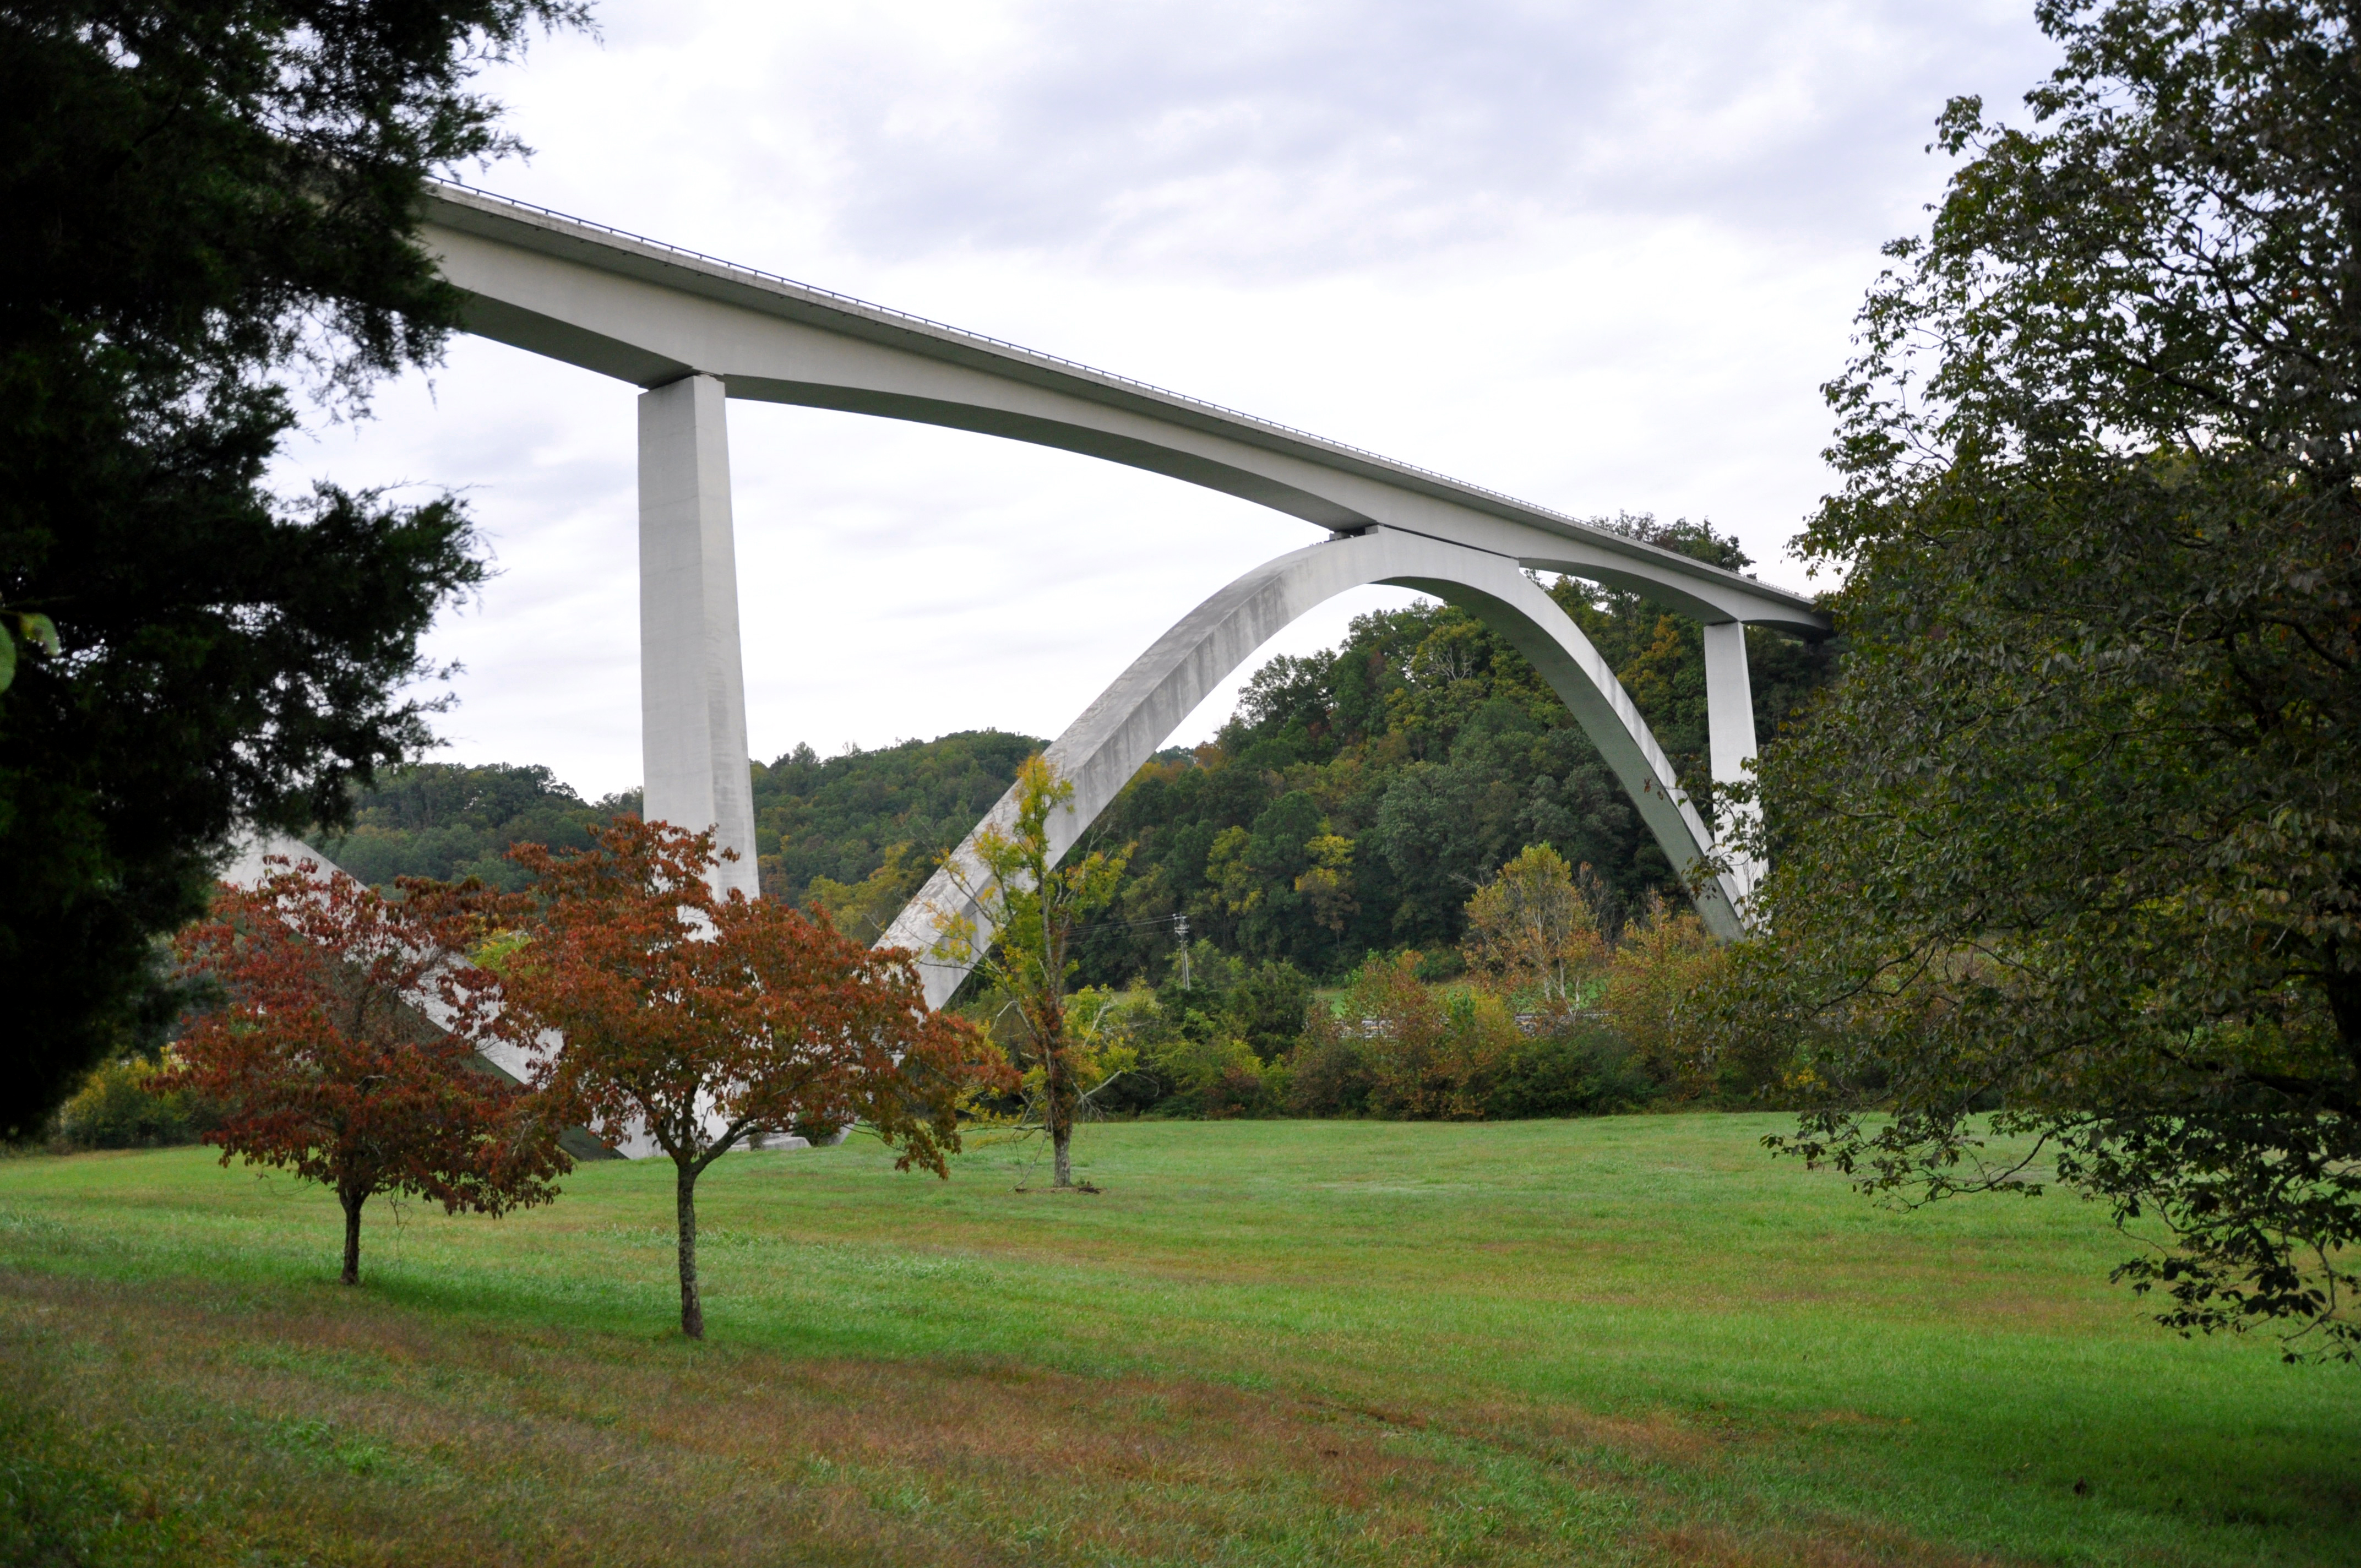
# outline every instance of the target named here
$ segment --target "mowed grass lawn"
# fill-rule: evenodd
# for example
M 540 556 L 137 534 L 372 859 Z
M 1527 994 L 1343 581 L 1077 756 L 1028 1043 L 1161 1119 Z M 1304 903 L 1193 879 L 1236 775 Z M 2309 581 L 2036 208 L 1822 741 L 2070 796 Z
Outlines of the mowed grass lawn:
M 497 1222 L 372 1205 L 359 1291 L 334 1284 L 340 1218 L 325 1192 L 189 1150 L 0 1161 L 0 1490 L 49 1519 L 54 1561 L 390 1563 L 2307 1563 L 2361 1564 L 2361 1374 L 2282 1365 L 2269 1343 L 2183 1343 L 2103 1278 L 2127 1244 L 2075 1199 L 1982 1200 L 1898 1214 L 1757 1146 L 1783 1117 L 1690 1115 L 1481 1125 L 1294 1123 L 1099 1124 L 1077 1141 L 1095 1196 L 1016 1190 L 1042 1178 L 1036 1145 L 972 1150 L 946 1182 L 897 1173 L 876 1146 L 724 1157 L 701 1184 L 709 1340 L 678 1338 L 667 1162 L 581 1168 L 555 1206 Z

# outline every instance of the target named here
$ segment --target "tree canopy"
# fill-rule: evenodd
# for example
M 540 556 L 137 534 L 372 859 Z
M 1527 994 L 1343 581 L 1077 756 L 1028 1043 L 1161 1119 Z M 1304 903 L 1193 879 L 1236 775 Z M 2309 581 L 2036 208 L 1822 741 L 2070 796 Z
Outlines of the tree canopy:
M 404 876 L 448 881 L 477 877 L 490 886 L 516 892 L 528 884 L 531 876 L 507 855 L 516 844 L 535 843 L 558 851 L 588 849 L 593 833 L 620 813 L 638 814 L 641 801 L 636 790 L 587 803 L 544 765 L 421 763 L 384 770 L 367 787 L 356 790 L 347 822 L 310 835 L 312 843 L 344 870 L 371 885 L 387 885 Z
M 491 1215 L 550 1201 L 571 1162 L 559 1145 L 562 1128 L 531 1094 L 474 1059 L 489 1029 L 484 1003 L 495 979 L 463 958 L 477 926 L 470 890 L 411 886 L 400 899 L 284 857 L 254 889 L 221 888 L 213 915 L 177 934 L 181 959 L 217 979 L 224 1003 L 200 1014 L 180 1038 L 167 1086 L 195 1091 L 217 1109 L 204 1139 L 251 1163 L 285 1168 L 336 1191 L 346 1220 L 342 1283 L 358 1284 L 362 1208 L 373 1195 L 407 1192 Z
M 412 237 L 428 173 L 510 150 L 492 104 L 467 85 L 483 61 L 514 52 L 533 28 L 580 22 L 574 0 L 244 0 L 126 5 L 41 0 L 0 9 L 0 627 L 16 668 L 0 699 L 0 984 L 9 1014 L 0 1062 L 0 1134 L 30 1130 L 92 1063 L 139 1024 L 156 939 L 203 910 L 215 858 L 240 822 L 297 830 L 346 810 L 346 784 L 426 744 L 416 641 L 437 609 L 483 572 L 467 513 L 448 498 L 401 505 L 368 488 L 277 496 L 265 474 L 307 392 L 350 414 L 378 378 L 434 360 L 459 304 Z
M 1528 846 L 1468 901 L 1466 955 L 1471 970 L 1492 977 L 1511 992 L 1530 992 L 1542 1005 L 1561 1010 L 1576 1004 L 1583 980 L 1608 961 L 1607 935 L 1599 930 L 1595 905 L 1603 899 L 1584 896 L 1567 862 L 1547 845 Z
M 897 1169 L 921 1166 L 943 1177 L 960 1143 L 957 1110 L 969 1091 L 1009 1078 L 963 1022 L 929 1010 L 911 956 L 897 949 L 876 951 L 778 902 L 712 891 L 713 837 L 625 816 L 597 833 L 589 849 L 558 855 L 529 843 L 513 851 L 535 883 L 512 903 L 522 917 L 484 959 L 501 972 L 499 1025 L 521 1050 L 537 1057 L 535 1085 L 615 1145 L 643 1134 L 674 1160 L 683 1333 L 700 1339 L 705 1327 L 697 1257 L 696 1181 L 715 1159 L 753 1135 L 801 1126 L 840 1130 L 856 1122 L 901 1150 Z
M 1926 236 L 1899 241 L 1861 313 L 1859 357 L 1828 391 L 1841 422 L 1833 458 L 1842 479 L 1802 543 L 1846 578 L 1834 608 L 1852 653 L 1801 734 L 1768 749 L 1761 773 L 1774 867 L 1762 901 L 1774 938 L 1752 955 L 1738 1023 L 1802 1038 L 1796 1079 L 1828 1096 L 1794 1145 L 1897 1192 L 2063 1181 L 2103 1199 L 2145 1246 L 2120 1276 L 2169 1292 L 2166 1321 L 2191 1331 L 2277 1321 L 2349 1355 L 2361 1330 L 2346 1312 L 2361 1185 L 2361 47 L 2349 7 L 2304 0 L 2045 0 L 2037 14 L 2065 56 L 2012 128 L 1960 98 L 1941 116 L 1939 143 L 1962 160 Z
M 888 905 L 873 931 L 840 918 L 849 932 L 874 938 L 931 872 L 938 857 L 959 843 L 1012 784 L 1023 761 L 1045 748 L 1043 740 L 1001 731 L 983 729 L 821 758 L 807 745 L 799 745 L 767 766 L 755 767 L 752 789 L 757 820 L 757 846 L 765 893 L 796 905 L 817 896 L 835 909 L 847 900 L 841 890 L 888 871 L 868 904 Z

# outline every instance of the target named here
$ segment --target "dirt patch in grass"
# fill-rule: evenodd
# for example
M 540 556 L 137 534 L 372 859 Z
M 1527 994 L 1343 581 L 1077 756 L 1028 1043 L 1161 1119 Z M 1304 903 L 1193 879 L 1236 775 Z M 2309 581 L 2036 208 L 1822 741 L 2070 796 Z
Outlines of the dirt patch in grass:
M 2003 1560 L 1983 1556 L 1968 1556 L 1875 1532 L 1837 1525 L 1806 1533 L 1785 1529 L 1747 1532 L 1691 1526 L 1663 1532 L 1654 1539 L 1668 1561 L 1692 1568 L 1887 1568 L 1901 1563 L 1915 1568 L 1997 1568 Z

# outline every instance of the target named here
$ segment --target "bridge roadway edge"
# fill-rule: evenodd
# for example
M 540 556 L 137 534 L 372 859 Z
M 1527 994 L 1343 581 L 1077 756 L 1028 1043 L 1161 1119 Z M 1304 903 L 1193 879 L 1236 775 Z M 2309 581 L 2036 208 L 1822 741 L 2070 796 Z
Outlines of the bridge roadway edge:
M 989 433 L 1100 457 L 1237 496 L 1335 532 L 1378 524 L 1409 529 L 1642 594 L 1709 624 L 1735 620 L 1812 638 L 1828 634 L 1828 620 L 1811 599 L 1475 486 L 1177 394 L 942 324 L 468 190 L 445 186 L 429 200 L 423 236 L 450 281 L 471 296 L 467 331 L 648 389 L 697 372 L 720 377 L 732 397 L 861 412 Z

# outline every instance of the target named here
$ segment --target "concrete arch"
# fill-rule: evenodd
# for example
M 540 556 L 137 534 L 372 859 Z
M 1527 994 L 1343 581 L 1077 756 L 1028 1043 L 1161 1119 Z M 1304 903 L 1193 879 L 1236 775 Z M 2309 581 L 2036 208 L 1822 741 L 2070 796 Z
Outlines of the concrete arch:
M 1671 766 L 1618 679 L 1578 628 L 1512 559 L 1400 530 L 1378 528 L 1306 547 L 1258 566 L 1209 598 L 1133 663 L 1048 750 L 1049 759 L 1074 785 L 1074 800 L 1050 822 L 1052 848 L 1062 856 L 1202 700 L 1274 634 L 1322 602 L 1354 587 L 1380 583 L 1413 587 L 1465 609 L 1514 645 L 1565 702 L 1625 787 L 1669 861 L 1686 871 L 1712 853 L 1714 838 L 1678 788 Z M 1012 787 L 952 856 L 960 875 L 939 869 L 878 941 L 919 952 L 930 1005 L 948 1002 L 970 967 L 934 952 L 944 930 L 958 920 L 982 927 L 981 911 L 959 890 L 985 881 L 972 850 L 976 832 L 1014 825 L 1016 800 Z M 1743 890 L 1734 875 L 1711 878 L 1697 906 L 1708 927 L 1725 938 L 1741 935 Z

